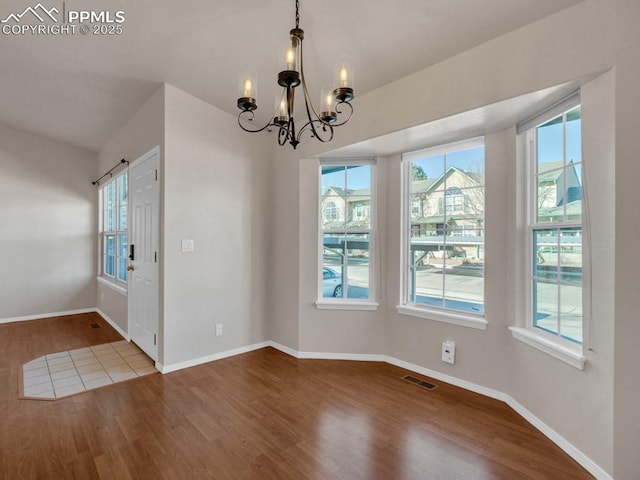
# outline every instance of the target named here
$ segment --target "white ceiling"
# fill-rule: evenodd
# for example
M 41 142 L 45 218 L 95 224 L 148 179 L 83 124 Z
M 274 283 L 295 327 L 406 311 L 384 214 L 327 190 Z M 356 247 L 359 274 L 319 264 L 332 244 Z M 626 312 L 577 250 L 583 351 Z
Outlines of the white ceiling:
M 124 11 L 126 16 L 122 36 L 66 35 L 0 35 L 0 123 L 96 151 L 123 125 L 162 82 L 166 82 L 236 116 L 239 77 L 246 72 L 258 72 L 258 103 L 268 110 L 273 108 L 276 90 L 275 80 L 288 39 L 288 32 L 294 25 L 294 0 L 135 0 L 66 0 L 65 9 Z M 354 58 L 356 96 L 362 94 L 577 3 L 577 0 L 301 0 L 301 26 L 304 30 L 305 70 L 311 93 L 332 80 L 332 66 L 343 54 Z M 0 20 L 36 4 L 39 0 L 2 0 Z M 42 0 L 43 6 L 62 8 L 62 0 Z

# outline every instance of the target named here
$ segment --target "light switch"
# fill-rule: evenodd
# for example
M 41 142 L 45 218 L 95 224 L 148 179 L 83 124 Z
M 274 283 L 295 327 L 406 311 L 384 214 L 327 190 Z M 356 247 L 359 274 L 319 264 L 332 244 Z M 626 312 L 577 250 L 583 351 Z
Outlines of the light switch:
M 182 247 L 182 252 L 193 252 L 194 250 L 194 241 L 191 239 L 182 239 L 181 245 Z

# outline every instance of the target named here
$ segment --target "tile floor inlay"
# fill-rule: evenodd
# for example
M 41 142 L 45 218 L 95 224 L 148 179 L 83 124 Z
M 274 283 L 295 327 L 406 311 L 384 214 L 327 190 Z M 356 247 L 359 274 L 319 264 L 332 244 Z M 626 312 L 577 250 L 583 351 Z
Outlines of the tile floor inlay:
M 24 398 L 45 399 L 54 400 L 156 372 L 153 361 L 131 342 L 121 341 L 50 354 L 37 358 L 23 365 L 22 370 L 22 391 L 20 395 Z

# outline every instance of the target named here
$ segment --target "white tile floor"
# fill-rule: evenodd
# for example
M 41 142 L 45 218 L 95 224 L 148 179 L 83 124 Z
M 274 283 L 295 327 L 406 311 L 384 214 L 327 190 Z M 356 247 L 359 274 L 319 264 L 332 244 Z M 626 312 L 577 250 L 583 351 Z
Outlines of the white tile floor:
M 153 361 L 133 344 L 123 340 L 122 341 L 45 355 L 23 365 L 23 389 L 22 396 L 26 398 L 49 399 L 56 399 L 156 372 Z

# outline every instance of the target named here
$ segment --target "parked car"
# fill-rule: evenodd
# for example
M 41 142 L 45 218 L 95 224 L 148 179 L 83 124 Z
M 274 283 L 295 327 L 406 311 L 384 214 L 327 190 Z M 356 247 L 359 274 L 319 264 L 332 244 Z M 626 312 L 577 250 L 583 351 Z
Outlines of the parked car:
M 342 283 L 342 279 L 341 274 L 330 268 L 323 267 L 323 280 L 322 293 L 323 297 L 333 297 L 340 298 L 343 296 Z

